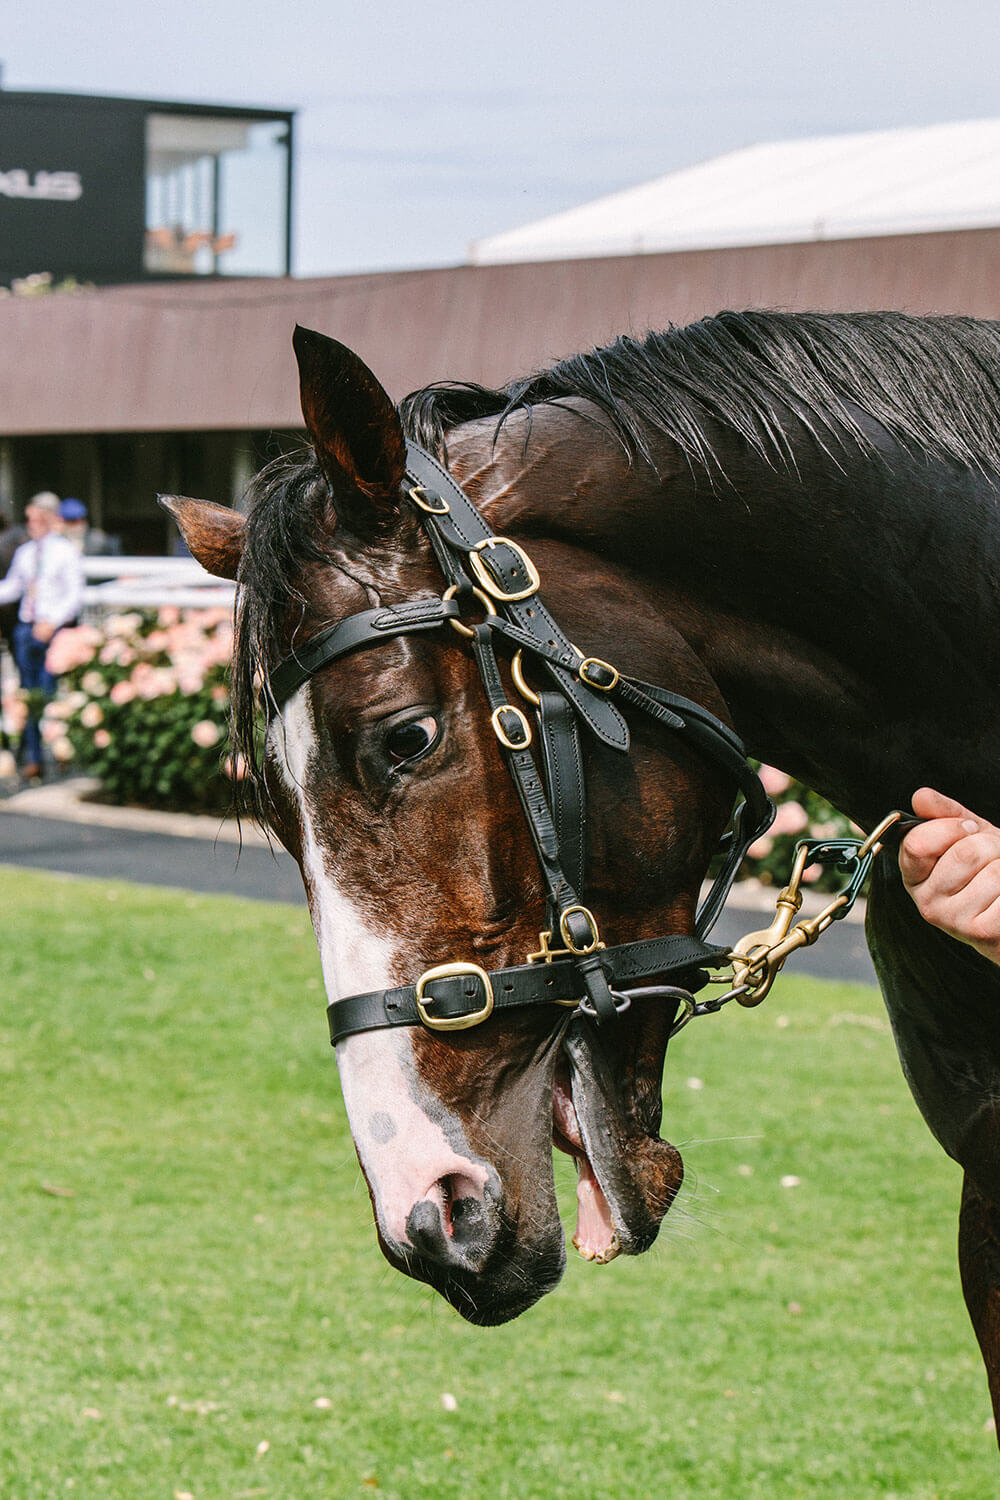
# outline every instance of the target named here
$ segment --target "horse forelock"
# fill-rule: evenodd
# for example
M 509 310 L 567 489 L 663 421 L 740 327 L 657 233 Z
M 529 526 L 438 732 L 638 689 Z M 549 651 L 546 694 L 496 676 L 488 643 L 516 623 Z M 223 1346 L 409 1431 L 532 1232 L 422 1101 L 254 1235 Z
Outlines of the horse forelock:
M 264 782 L 260 721 L 262 701 L 266 709 L 267 676 L 296 640 L 358 609 L 375 607 L 397 587 L 407 563 L 426 551 L 409 523 L 374 540 L 356 538 L 338 520 L 331 491 L 311 448 L 274 460 L 257 475 L 247 493 L 247 531 L 238 581 L 231 691 L 231 735 L 234 749 L 242 758 L 248 772 L 240 790 L 258 817 L 266 811 L 268 798 Z

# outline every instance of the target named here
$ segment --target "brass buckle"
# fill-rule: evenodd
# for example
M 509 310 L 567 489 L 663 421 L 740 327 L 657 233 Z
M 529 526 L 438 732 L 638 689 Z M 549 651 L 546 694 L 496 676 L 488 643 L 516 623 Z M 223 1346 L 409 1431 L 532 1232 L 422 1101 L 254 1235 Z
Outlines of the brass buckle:
M 593 689 L 598 691 L 609 692 L 616 687 L 620 679 L 620 674 L 614 666 L 600 658 L 590 656 L 582 659 L 577 668 L 577 674 L 580 680 Z M 588 667 L 602 670 L 611 674 L 609 681 L 603 682 L 592 679 L 587 672 Z
M 473 587 L 472 591 L 478 602 L 483 606 L 487 616 L 496 616 L 497 612 L 490 598 L 481 590 Z M 469 638 L 473 637 L 474 632 L 460 620 L 450 617 L 449 622 L 460 635 Z M 453 584 L 447 588 L 442 596 L 443 600 L 448 600 L 455 596 L 458 591 L 458 585 Z
M 605 944 L 600 938 L 596 919 L 588 908 L 578 904 L 567 907 L 560 913 L 559 920 L 560 935 L 568 951 L 575 956 L 583 956 L 604 948 Z M 572 914 L 578 912 L 586 918 L 591 934 L 590 941 L 583 946 L 575 946 L 566 919 Z
M 483 589 L 499 602 L 515 602 L 523 600 L 534 594 L 540 586 L 540 576 L 535 566 L 523 548 L 511 539 L 500 536 L 490 536 L 477 543 L 468 555 L 468 560 L 471 570 Z M 529 578 L 529 586 L 519 591 L 506 592 L 500 587 L 487 571 L 480 554 L 484 549 L 493 548 L 504 544 L 517 554 Z
M 434 515 L 443 515 L 450 513 L 450 506 L 444 496 L 434 494 L 421 485 L 417 485 L 408 490 L 409 497 L 421 510 Z M 437 505 L 429 503 L 431 498 L 441 503 Z
M 421 1020 L 427 1028 L 437 1031 L 450 1031 L 468 1029 L 485 1021 L 493 1011 L 494 995 L 489 975 L 477 965 L 465 962 L 452 962 L 433 967 L 424 972 L 417 981 L 415 987 L 416 1006 Z M 441 978 L 456 977 L 463 975 L 474 977 L 481 983 L 486 998 L 485 1003 L 481 1008 L 466 1015 L 437 1018 L 429 1012 L 423 998 L 427 984 Z
M 498 739 L 503 746 L 511 750 L 519 750 L 528 748 L 533 740 L 531 726 L 525 714 L 516 706 L 506 703 L 497 707 L 491 715 L 491 723 Z M 523 737 L 519 741 L 512 739 L 508 730 L 503 727 L 502 716 L 509 714 L 514 715 L 520 727 Z

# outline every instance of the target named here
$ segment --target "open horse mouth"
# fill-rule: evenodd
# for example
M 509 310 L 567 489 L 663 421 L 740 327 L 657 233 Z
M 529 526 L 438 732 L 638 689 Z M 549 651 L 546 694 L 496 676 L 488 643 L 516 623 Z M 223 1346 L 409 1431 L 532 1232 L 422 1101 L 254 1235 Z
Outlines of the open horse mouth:
M 625 1082 L 617 1047 L 613 1057 L 602 1037 L 585 1018 L 575 1018 L 567 1030 L 553 1085 L 553 1144 L 575 1158 L 577 1168 L 577 1221 L 572 1243 L 583 1258 L 603 1265 L 621 1254 L 640 1254 L 651 1246 L 683 1180 L 683 1163 L 675 1147 L 659 1138 L 659 1072 L 652 1105 L 653 1091 L 634 1076 Z
M 578 1116 L 572 1099 L 572 1085 L 567 1061 L 562 1059 L 556 1073 L 553 1089 L 553 1143 L 556 1148 L 575 1159 L 577 1172 L 577 1221 L 572 1243 L 584 1259 L 605 1264 L 621 1253 L 622 1246 L 609 1204 L 584 1145 Z
M 519 1144 L 507 1155 L 507 1171 L 487 1166 L 484 1183 L 452 1173 L 415 1204 L 407 1219 L 405 1240 L 388 1237 L 376 1211 L 381 1249 L 394 1267 L 432 1286 L 469 1322 L 485 1327 L 513 1320 L 556 1286 L 565 1267 L 565 1235 L 556 1200 L 552 1166 L 552 1146 L 574 1157 L 577 1170 L 577 1218 L 572 1243 L 586 1260 L 603 1265 L 621 1254 L 640 1254 L 651 1246 L 682 1181 L 683 1169 L 678 1150 L 659 1138 L 663 1029 L 652 1023 L 658 1041 L 649 1042 L 649 1015 L 623 1018 L 614 1033 L 578 1015 L 546 1043 L 517 1081 L 507 1074 L 503 1100 L 516 1127 L 507 1138 Z

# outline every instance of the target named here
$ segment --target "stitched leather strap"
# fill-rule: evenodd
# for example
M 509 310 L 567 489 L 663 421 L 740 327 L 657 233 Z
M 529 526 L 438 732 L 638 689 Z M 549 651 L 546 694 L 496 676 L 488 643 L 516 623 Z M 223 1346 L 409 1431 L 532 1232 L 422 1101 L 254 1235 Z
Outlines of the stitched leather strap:
M 321 632 L 296 648 L 269 676 L 269 698 L 274 708 L 279 708 L 312 676 L 324 666 L 351 651 L 400 634 L 436 629 L 447 620 L 460 617 L 460 608 L 457 599 L 426 598 L 358 613 Z
M 573 708 L 561 693 L 544 688 L 539 694 L 538 722 L 548 800 L 556 830 L 562 866 L 569 884 L 576 890 L 583 890 L 585 881 L 586 836 L 585 831 L 585 791 L 584 772 L 577 723 Z
M 455 549 L 469 555 L 479 544 L 496 539 L 494 534 L 448 471 L 430 454 L 412 442 L 407 444 L 407 477 L 427 500 L 447 503 L 447 511 L 425 511 L 422 517 L 428 530 L 437 532 Z M 622 716 L 606 696 L 589 688 L 567 669 L 556 665 L 547 657 L 546 666 L 593 732 L 613 748 L 628 750 L 630 733 Z M 498 609 L 511 619 L 531 641 L 556 647 L 568 660 L 576 659 L 571 644 L 535 592 L 526 599 L 497 601 Z M 492 548 L 481 551 L 482 564 L 503 591 L 518 592 L 526 584 L 522 564 L 511 560 L 516 556 L 508 549 Z
M 654 976 L 691 975 L 693 988 L 699 987 L 699 969 L 725 965 L 727 950 L 683 934 L 611 947 L 592 955 L 612 990 L 625 987 L 633 981 Z M 558 958 L 550 963 L 525 964 L 492 972 L 489 978 L 492 990 L 492 1011 L 503 1013 L 523 1007 L 544 1004 L 577 1005 L 585 991 L 576 962 Z M 386 1027 L 422 1025 L 416 998 L 416 984 L 343 998 L 330 1003 L 327 1011 L 332 1045 L 352 1034 Z M 473 973 L 430 980 L 424 994 L 424 1006 L 435 1020 L 458 1020 L 483 1008 L 485 998 L 481 981 Z

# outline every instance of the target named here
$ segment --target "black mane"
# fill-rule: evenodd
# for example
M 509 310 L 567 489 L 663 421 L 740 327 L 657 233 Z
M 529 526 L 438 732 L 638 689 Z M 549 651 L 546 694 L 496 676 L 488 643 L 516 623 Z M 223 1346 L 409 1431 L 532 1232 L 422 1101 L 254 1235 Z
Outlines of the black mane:
M 815 314 L 749 311 L 721 313 L 690 325 L 650 334 L 643 340 L 623 336 L 609 346 L 572 357 L 496 391 L 470 384 L 436 384 L 407 396 L 399 408 L 409 435 L 432 450 L 444 452 L 447 430 L 467 420 L 496 416 L 498 429 L 514 411 L 575 396 L 593 403 L 607 418 L 630 455 L 650 459 L 651 432 L 670 437 L 694 462 L 714 468 L 719 457 L 711 451 L 705 423 L 717 424 L 738 434 L 770 463 L 791 459 L 783 429 L 789 408 L 810 426 L 822 444 L 838 431 L 871 452 L 871 441 L 849 407 L 862 409 L 909 449 L 993 473 L 1000 472 L 1000 324 L 963 317 L 914 317 L 894 312 Z

